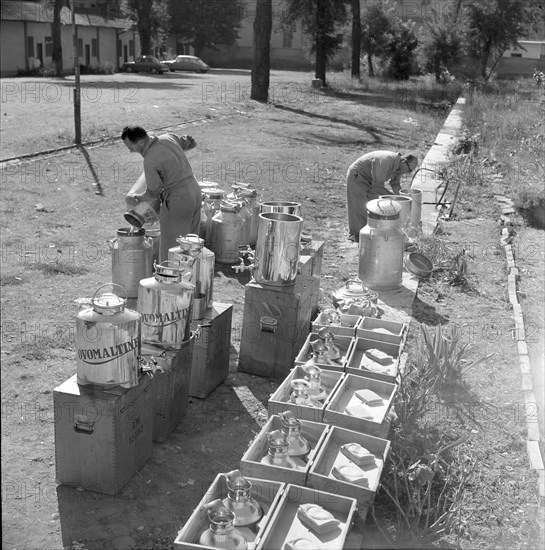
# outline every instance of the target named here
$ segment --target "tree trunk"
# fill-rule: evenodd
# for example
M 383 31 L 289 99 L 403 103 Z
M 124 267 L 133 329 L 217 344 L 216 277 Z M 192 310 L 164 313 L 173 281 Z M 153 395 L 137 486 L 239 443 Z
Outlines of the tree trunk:
M 251 74 L 251 99 L 264 102 L 268 101 L 268 93 L 270 77 L 270 40 L 272 29 L 272 0 L 257 0 L 256 5 L 256 12 L 253 27 L 254 59 Z
M 63 0 L 55 0 L 53 8 L 53 21 L 51 26 L 52 40 L 52 62 L 55 68 L 55 76 L 62 77 L 64 73 L 63 70 L 63 54 L 62 49 L 61 26 L 61 12 L 63 5 Z
M 374 77 L 375 75 L 373 63 L 372 58 L 372 56 L 369 52 L 367 55 L 368 69 L 369 75 L 370 77 Z
M 360 8 L 360 0 L 351 0 L 352 16 L 352 49 L 351 72 L 352 78 L 360 78 L 360 62 L 361 40 L 361 31 Z
M 139 22 L 138 30 L 140 39 L 140 50 L 141 55 L 151 55 L 151 30 L 148 24 L 144 22 L 143 23 Z
M 315 78 L 321 80 L 324 87 L 326 84 L 326 76 L 327 54 L 324 39 L 323 25 L 324 19 L 324 0 L 317 0 L 316 5 L 316 18 L 315 51 Z
M 488 79 L 487 78 L 487 66 L 488 60 L 490 56 L 492 45 L 489 39 L 485 44 L 481 52 L 481 65 L 480 69 L 481 75 L 484 80 Z

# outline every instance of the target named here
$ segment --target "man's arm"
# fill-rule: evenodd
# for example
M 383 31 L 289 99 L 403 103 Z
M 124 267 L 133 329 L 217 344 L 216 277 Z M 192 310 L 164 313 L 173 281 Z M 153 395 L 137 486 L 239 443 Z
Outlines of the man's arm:
M 197 143 L 192 136 L 188 135 L 185 135 L 181 136 L 177 136 L 180 145 L 183 151 L 184 150 L 188 150 L 196 147 Z

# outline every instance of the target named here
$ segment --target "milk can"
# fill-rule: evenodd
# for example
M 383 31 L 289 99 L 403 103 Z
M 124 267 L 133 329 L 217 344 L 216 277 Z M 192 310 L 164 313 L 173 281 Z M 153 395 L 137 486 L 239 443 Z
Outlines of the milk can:
M 157 223 L 145 228 L 145 236 L 148 237 L 150 243 L 152 248 L 152 251 L 150 255 L 150 261 L 153 274 L 153 266 L 157 263 L 159 263 L 160 243 L 160 239 L 161 235 L 160 231 L 160 227 L 158 223 Z
M 398 203 L 390 199 L 377 199 L 368 202 L 366 206 L 368 213 L 366 226 L 360 230 L 359 245 L 359 278 L 368 287 L 375 290 L 389 290 L 399 288 L 402 283 L 404 240 L 404 234 L 399 227 L 399 216 L 401 208 Z
M 410 227 L 417 231 L 421 228 L 422 202 L 422 192 L 420 189 L 412 188 L 409 188 L 400 190 L 400 195 L 404 195 L 409 196 L 412 200 L 411 206 Z
M 291 285 L 295 284 L 300 253 L 300 241 L 303 218 L 289 214 L 269 212 L 260 214 L 260 219 L 255 254 L 255 268 L 253 274 L 254 279 L 261 284 L 277 286 Z
M 140 280 L 151 276 L 153 272 L 151 260 L 152 252 L 152 245 L 149 238 L 145 237 L 145 230 L 142 228 L 118 228 L 116 238 L 109 241 L 112 258 L 112 282 L 124 288 L 127 298 L 137 298 L 138 294 L 138 288 Z
M 168 346 L 173 349 L 178 349 L 190 338 L 190 326 L 194 292 L 194 285 L 183 281 L 183 269 L 173 262 L 165 261 L 155 267 L 155 273 L 153 277 L 141 280 L 139 287 L 137 308 L 142 317 L 142 341 L 154 345 Z
M 126 299 L 117 294 L 124 294 L 123 289 L 113 284 L 107 284 L 98 288 L 91 300 L 91 307 L 84 308 L 77 314 L 77 336 L 76 340 L 77 358 L 77 382 L 81 385 L 96 385 L 102 387 L 120 386 L 128 388 L 138 385 L 140 372 L 139 361 L 141 338 L 141 316 L 138 312 L 125 308 Z M 113 291 L 104 293 L 103 289 L 111 285 Z
M 243 243 L 254 247 L 257 240 L 257 234 L 259 222 L 259 215 L 261 211 L 261 206 L 257 200 L 257 190 L 248 184 L 238 183 L 233 185 L 233 191 L 227 195 L 228 200 L 243 201 L 244 205 L 248 210 L 247 233 L 246 239 L 247 243 Z
M 160 198 L 151 198 L 146 192 L 147 186 L 145 174 L 142 174 L 130 190 L 128 194 L 130 196 L 138 195 L 136 199 L 137 203 L 135 207 L 124 214 L 126 221 L 132 226 L 140 228 L 145 224 L 154 224 L 158 219 L 161 203 Z
M 224 190 L 217 188 L 209 188 L 203 191 L 202 213 L 204 214 L 204 224 L 202 221 L 199 236 L 205 240 L 205 244 L 209 247 L 211 237 L 212 221 L 214 216 L 220 209 L 221 202 L 224 200 L 225 194 Z
M 222 201 L 219 212 L 214 215 L 212 222 L 209 247 L 215 255 L 217 262 L 227 264 L 236 264 L 239 260 L 239 248 L 244 238 L 245 224 L 245 220 L 240 216 L 241 203 Z
M 204 240 L 197 235 L 193 234 L 189 234 L 184 237 L 180 237 L 176 239 L 180 246 L 169 249 L 168 256 L 169 261 L 178 262 L 181 254 L 191 256 L 195 259 L 192 269 L 191 277 L 189 280 L 195 287 L 195 292 L 196 300 L 203 299 L 204 301 L 203 308 L 211 308 L 213 304 L 213 286 L 215 259 L 215 254 L 204 246 Z

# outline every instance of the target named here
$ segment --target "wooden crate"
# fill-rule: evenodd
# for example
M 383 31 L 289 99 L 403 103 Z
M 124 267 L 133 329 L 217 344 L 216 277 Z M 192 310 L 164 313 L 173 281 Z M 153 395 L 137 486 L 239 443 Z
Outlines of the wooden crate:
M 383 438 L 387 437 L 390 425 L 388 417 L 397 389 L 397 385 L 382 381 L 350 374 L 345 374 L 326 407 L 324 413 L 323 421 L 329 424 Z M 361 403 L 354 394 L 359 389 L 370 389 L 379 395 L 385 401 L 383 406 L 373 407 L 375 415 L 373 419 L 364 419 L 351 416 L 344 411 L 349 404 Z
M 224 381 L 229 372 L 229 361 L 231 342 L 231 330 L 233 306 L 228 304 L 214 302 L 211 308 L 207 309 L 203 320 L 191 322 L 191 327 L 194 332 L 200 325 L 200 334 L 195 340 L 193 354 L 189 392 L 190 397 L 205 398 L 220 384 Z
M 189 390 L 195 337 L 191 338 L 182 344 L 180 350 L 164 350 L 159 347 L 145 343 L 141 344 L 141 354 L 145 359 L 154 361 L 164 372 L 157 371 L 154 375 L 152 382 L 154 416 L 153 417 L 153 441 L 163 442 L 170 434 L 187 413 Z
M 280 287 L 268 286 L 251 282 L 246 285 L 242 332 L 240 346 L 238 370 L 252 374 L 283 379 L 293 366 L 295 358 L 310 331 L 312 280 L 298 279 L 295 285 Z
M 307 486 L 317 489 L 354 498 L 358 501 L 358 505 L 369 506 L 373 501 L 378 488 L 384 464 L 390 448 L 390 442 L 386 439 L 379 438 L 335 426 L 328 426 L 327 432 L 322 444 L 318 450 L 315 456 L 307 477 Z M 340 447 L 349 443 L 358 443 L 375 455 L 375 464 L 371 466 L 362 468 L 366 475 L 368 483 L 367 487 L 337 479 L 331 472 L 334 466 L 338 466 L 350 462 L 340 451 Z
M 401 346 L 397 344 L 370 340 L 365 338 L 356 338 L 346 363 L 345 371 L 350 374 L 356 375 L 392 383 L 395 383 L 399 371 Z M 361 363 L 364 356 L 364 352 L 370 349 L 378 349 L 391 356 L 394 361 L 387 372 L 380 372 L 367 369 L 361 367 Z
M 311 314 L 311 319 L 315 318 L 318 312 L 318 307 L 320 296 L 320 283 L 325 241 L 312 241 L 301 247 L 300 254 L 301 257 L 308 256 L 312 257 L 312 266 L 311 271 L 312 277 L 312 281 Z
M 121 388 L 95 389 L 77 384 L 77 376 L 75 375 L 54 389 L 56 477 L 59 484 L 81 487 L 87 490 L 114 495 L 119 493 L 139 468 L 143 466 L 152 455 L 153 409 L 153 393 L 151 389 L 151 379 L 147 376 L 142 376 L 138 385 L 130 389 Z
M 261 459 L 267 455 L 268 447 L 268 441 L 267 436 L 269 432 L 281 429 L 281 420 L 279 416 L 273 415 L 268 420 L 242 457 L 240 470 L 244 476 L 259 478 L 298 484 L 304 486 L 310 465 L 309 463 L 305 464 L 303 469 L 293 469 L 261 464 Z M 309 455 L 309 462 L 312 458 L 316 450 L 321 444 L 321 440 L 325 433 L 326 424 L 301 420 L 301 433 L 308 441 L 311 447 Z
M 312 324 L 312 332 L 317 333 L 322 328 L 327 328 L 332 334 L 341 336 L 356 337 L 356 326 L 362 321 L 362 316 L 343 314 L 340 315 L 340 325 L 332 325 L 327 322 L 327 313 L 321 312 Z
M 199 544 L 200 535 L 210 526 L 205 505 L 214 500 L 226 498 L 228 493 L 225 474 L 219 473 L 186 523 L 179 532 L 174 542 L 174 548 L 187 550 L 192 549 L 209 549 L 210 547 Z M 286 485 L 280 482 L 246 477 L 252 485 L 251 493 L 253 498 L 259 503 L 263 511 L 263 516 L 257 525 L 256 539 L 262 535 Z M 249 549 L 254 545 L 250 542 Z
M 288 484 L 285 489 L 276 507 L 261 539 L 257 542 L 256 550 L 284 549 L 286 542 L 302 537 L 310 539 L 316 548 L 323 550 L 341 550 L 345 545 L 348 533 L 355 517 L 357 503 L 355 499 L 310 488 Z M 320 537 L 303 524 L 297 517 L 297 510 L 300 505 L 306 503 L 317 504 L 331 513 L 340 523 L 338 529 Z
M 273 394 L 271 396 L 268 402 L 268 409 L 269 415 L 278 414 L 287 410 L 291 410 L 295 415 L 298 418 L 315 422 L 322 422 L 326 405 L 333 394 L 343 375 L 341 372 L 323 370 L 321 377 L 322 384 L 328 395 L 320 408 L 297 405 L 290 402 L 290 396 L 292 391 L 291 384 L 292 380 L 305 377 L 305 372 L 301 366 L 295 366 Z
M 298 263 L 297 275 L 297 279 L 301 278 L 302 279 L 312 279 L 312 272 L 313 264 L 311 256 L 300 256 Z
M 345 366 L 355 338 L 348 336 L 335 335 L 334 338 L 334 344 L 338 347 L 342 354 L 341 358 L 338 362 L 338 366 L 327 363 L 315 363 L 321 368 L 327 370 L 332 370 L 341 372 L 345 372 Z M 312 358 L 312 349 L 311 342 L 320 338 L 316 332 L 310 332 L 295 359 L 295 365 L 302 365 Z
M 370 340 L 379 341 L 400 345 L 404 337 L 408 324 L 399 322 L 363 316 L 356 327 L 356 337 L 366 338 Z M 376 329 L 384 329 L 390 332 L 388 333 L 380 332 Z

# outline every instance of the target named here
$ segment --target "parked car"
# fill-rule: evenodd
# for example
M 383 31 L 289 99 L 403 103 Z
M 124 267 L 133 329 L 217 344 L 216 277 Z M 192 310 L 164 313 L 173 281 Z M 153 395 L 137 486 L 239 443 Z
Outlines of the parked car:
M 203 61 L 199 57 L 188 55 L 178 55 L 175 59 L 171 60 L 167 60 L 166 62 L 171 72 L 178 71 L 191 71 L 199 73 L 205 73 L 211 68 Z
M 129 62 L 125 62 L 122 67 L 122 70 L 129 73 L 132 72 L 145 72 L 161 74 L 168 71 L 169 69 L 168 65 L 163 61 L 159 61 L 155 56 L 139 56 L 135 61 Z

